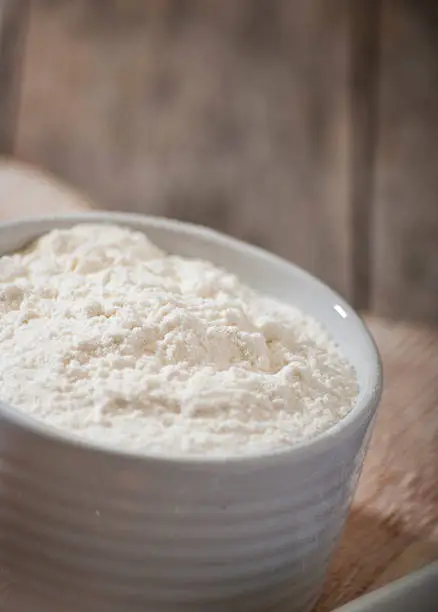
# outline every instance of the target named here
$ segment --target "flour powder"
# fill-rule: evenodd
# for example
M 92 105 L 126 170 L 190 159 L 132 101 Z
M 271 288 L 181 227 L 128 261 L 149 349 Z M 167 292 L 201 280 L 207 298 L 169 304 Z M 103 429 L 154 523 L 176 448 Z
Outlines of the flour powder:
M 237 455 L 285 448 L 329 429 L 352 409 L 357 395 L 357 383 L 354 371 L 324 329 L 314 320 L 293 307 L 278 303 L 249 289 L 233 275 L 205 261 L 167 255 L 140 233 L 112 225 L 79 225 L 71 229 L 52 231 L 23 252 L 0 258 L 0 397 L 12 406 L 73 436 L 141 453 L 167 455 Z

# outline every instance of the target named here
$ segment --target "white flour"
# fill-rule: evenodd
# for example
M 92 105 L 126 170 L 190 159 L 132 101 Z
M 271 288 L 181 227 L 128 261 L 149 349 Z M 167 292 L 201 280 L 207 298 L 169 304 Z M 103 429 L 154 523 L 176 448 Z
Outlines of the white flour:
M 117 226 L 81 225 L 68 230 L 52 231 L 24 252 L 0 258 L 0 397 L 15 407 L 71 435 L 143 453 L 172 455 L 185 454 L 238 455 L 284 448 L 328 429 L 350 411 L 358 394 L 355 373 L 320 325 L 294 308 L 276 302 L 253 292 L 232 275 L 206 261 L 187 259 L 163 253 L 143 235 Z

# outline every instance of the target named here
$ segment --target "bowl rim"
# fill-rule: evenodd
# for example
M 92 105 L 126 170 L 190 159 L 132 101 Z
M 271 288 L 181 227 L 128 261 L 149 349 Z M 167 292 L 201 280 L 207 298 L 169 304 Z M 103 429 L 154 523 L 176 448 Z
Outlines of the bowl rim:
M 84 211 L 71 213 L 31 217 L 0 223 L 0 240 L 3 233 L 28 226 L 35 229 L 35 240 L 38 236 L 38 228 L 54 223 L 109 223 L 127 225 L 138 231 L 153 227 L 191 236 L 195 235 L 250 257 L 261 258 L 275 266 L 286 267 L 295 275 L 333 298 L 347 311 L 358 333 L 362 336 L 375 359 L 369 366 L 370 382 L 363 396 L 348 414 L 329 429 L 312 438 L 295 443 L 289 447 L 260 452 L 254 452 L 242 455 L 168 455 L 155 453 L 147 454 L 105 445 L 77 437 L 73 437 L 54 427 L 36 419 L 0 400 L 0 417 L 21 428 L 28 433 L 56 444 L 61 444 L 75 451 L 87 451 L 94 454 L 132 461 L 191 467 L 223 465 L 245 465 L 263 462 L 263 464 L 283 462 L 308 456 L 322 454 L 337 446 L 357 430 L 360 424 L 366 420 L 371 422 L 381 398 L 383 386 L 383 369 L 380 355 L 374 340 L 360 315 L 352 308 L 348 302 L 326 284 L 299 266 L 258 246 L 253 245 L 213 229 L 192 223 L 158 216 L 110 211 Z

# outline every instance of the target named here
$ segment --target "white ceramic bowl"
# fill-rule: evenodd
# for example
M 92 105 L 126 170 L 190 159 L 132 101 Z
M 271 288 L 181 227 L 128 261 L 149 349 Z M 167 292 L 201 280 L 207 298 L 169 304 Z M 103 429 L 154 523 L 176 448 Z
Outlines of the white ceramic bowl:
M 356 407 L 342 422 L 317 438 L 286 451 L 242 458 L 155 458 L 108 450 L 88 443 L 75 442 L 5 405 L 0 405 L 0 559 L 18 589 L 31 595 L 34 611 L 55 612 L 247 612 L 275 611 L 302 612 L 310 609 L 318 596 L 330 557 L 342 529 L 361 468 L 381 390 L 382 378 L 378 352 L 363 323 L 344 300 L 304 271 L 268 253 L 206 229 L 174 221 L 123 214 L 95 213 L 11 223 L 0 227 L 0 254 L 13 252 L 46 231 L 83 222 L 115 222 L 145 231 L 161 248 L 183 255 L 207 258 L 237 274 L 252 287 L 296 305 L 326 325 L 356 369 L 361 390 Z

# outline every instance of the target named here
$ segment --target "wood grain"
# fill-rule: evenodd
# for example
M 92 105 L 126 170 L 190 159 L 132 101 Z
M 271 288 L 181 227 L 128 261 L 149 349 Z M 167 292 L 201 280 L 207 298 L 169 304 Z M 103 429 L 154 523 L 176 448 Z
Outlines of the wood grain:
M 392 323 L 379 318 L 368 317 L 367 321 L 380 350 L 384 366 L 385 388 L 374 433 L 348 523 L 332 566 L 318 612 L 327 612 L 369 590 L 384 584 L 438 558 L 438 331 L 427 327 Z
M 377 150 L 378 127 L 377 114 L 380 60 L 381 8 L 381 0 L 357 0 L 350 4 L 351 20 L 350 34 L 351 40 L 351 93 L 350 164 L 350 177 L 351 191 L 350 196 L 351 218 L 351 292 L 352 302 L 356 308 L 369 309 L 372 284 L 371 252 L 372 242 L 372 224 L 374 197 L 375 161 Z
M 28 21 L 29 4 L 28 0 L 0 0 L 0 154 L 11 154 L 13 149 L 18 106 L 19 89 L 25 52 L 24 44 Z
M 321 276 L 345 295 L 349 295 L 351 272 L 348 195 L 349 105 L 349 20 L 346 0 L 239 0 L 231 3 L 220 0 L 113 0 L 105 2 L 33 1 L 18 139 L 19 157 L 42 165 L 90 194 L 105 207 L 167 215 L 209 225 L 282 254 Z
M 438 148 L 438 55 L 437 51 L 438 27 L 438 4 L 433 0 L 409 1 L 383 0 L 383 23 L 379 121 L 379 141 L 377 159 L 376 190 L 373 225 L 374 242 L 373 249 L 373 292 L 371 304 L 373 311 L 383 315 L 438 323 L 438 174 L 437 170 Z

